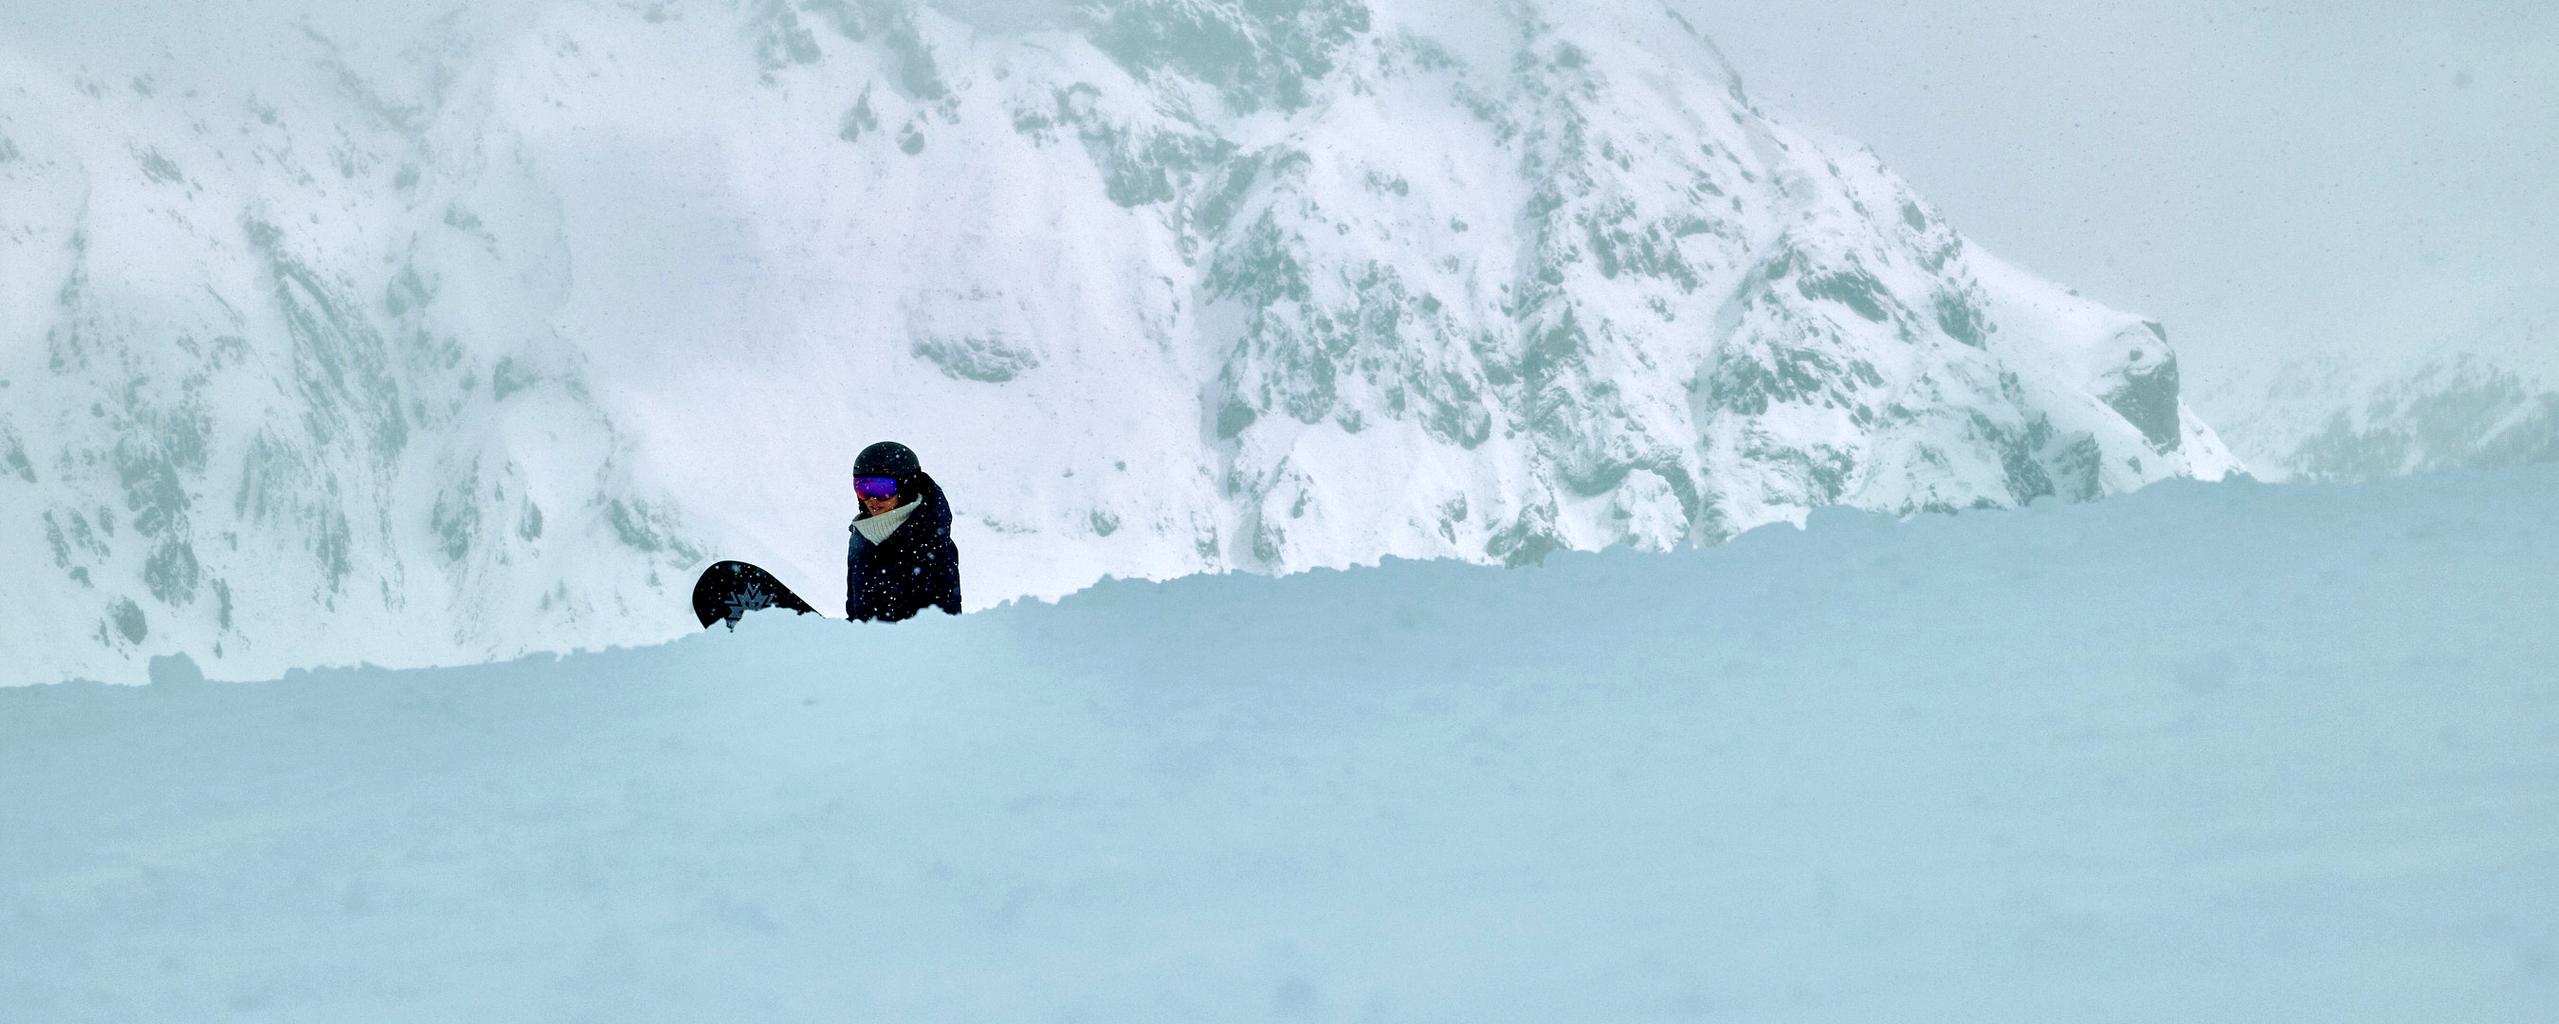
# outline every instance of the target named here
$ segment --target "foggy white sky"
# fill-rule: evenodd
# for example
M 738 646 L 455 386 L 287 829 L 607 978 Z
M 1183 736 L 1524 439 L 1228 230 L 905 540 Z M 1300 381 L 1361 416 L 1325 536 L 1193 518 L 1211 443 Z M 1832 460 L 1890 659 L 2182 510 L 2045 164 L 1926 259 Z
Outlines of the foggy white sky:
M 2559 309 L 2559 5 L 2540 0 L 2431 0 L 2240 3 L 2209 0 L 1971 0 L 1967 2 L 1678 0 L 1724 48 L 1761 105 L 1868 143 L 1971 236 L 1997 252 L 2105 302 L 2165 319 L 2195 385 L 2263 362 L 2267 354 L 2330 346 L 2360 349 L 2422 339 L 2519 305 Z

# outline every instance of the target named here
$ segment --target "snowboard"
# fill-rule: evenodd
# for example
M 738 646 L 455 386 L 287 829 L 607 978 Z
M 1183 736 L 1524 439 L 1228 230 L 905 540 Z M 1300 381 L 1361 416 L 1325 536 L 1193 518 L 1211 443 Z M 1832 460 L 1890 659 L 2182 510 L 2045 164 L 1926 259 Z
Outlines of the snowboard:
M 692 594 L 693 609 L 704 628 L 724 622 L 733 630 L 737 621 L 747 612 L 770 608 L 785 608 L 801 614 L 812 614 L 816 611 L 763 568 L 742 561 L 724 560 L 711 565 L 699 577 Z

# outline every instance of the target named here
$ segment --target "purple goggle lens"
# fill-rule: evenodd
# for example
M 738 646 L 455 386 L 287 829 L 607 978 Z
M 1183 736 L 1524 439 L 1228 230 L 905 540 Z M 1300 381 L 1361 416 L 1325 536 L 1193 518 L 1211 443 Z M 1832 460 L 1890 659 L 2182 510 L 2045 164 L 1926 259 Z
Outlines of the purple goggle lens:
M 857 476 L 854 481 L 857 494 L 867 498 L 883 498 L 895 496 L 898 492 L 898 481 L 894 477 Z

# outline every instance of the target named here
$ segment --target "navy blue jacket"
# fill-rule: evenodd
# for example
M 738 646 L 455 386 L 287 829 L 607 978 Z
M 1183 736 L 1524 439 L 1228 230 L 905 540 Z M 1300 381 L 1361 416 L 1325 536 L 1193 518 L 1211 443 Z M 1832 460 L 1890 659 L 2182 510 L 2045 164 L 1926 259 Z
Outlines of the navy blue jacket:
M 920 492 L 919 505 L 884 543 L 876 544 L 849 525 L 846 615 L 851 620 L 901 621 L 933 607 L 955 615 L 962 609 L 957 547 L 949 534 L 953 516 L 941 488 L 927 475 L 919 473 L 907 485 Z

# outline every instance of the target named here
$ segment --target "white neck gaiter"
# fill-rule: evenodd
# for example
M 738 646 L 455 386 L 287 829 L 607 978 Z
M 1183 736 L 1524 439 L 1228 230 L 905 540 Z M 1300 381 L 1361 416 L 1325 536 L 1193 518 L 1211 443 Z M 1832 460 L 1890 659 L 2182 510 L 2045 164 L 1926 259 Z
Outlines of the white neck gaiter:
M 853 526 L 874 545 L 882 544 L 922 503 L 921 498 L 877 515 L 855 520 Z

